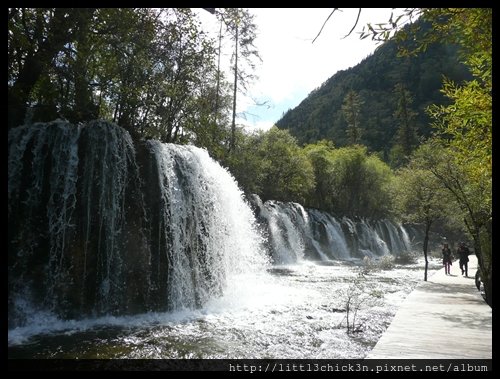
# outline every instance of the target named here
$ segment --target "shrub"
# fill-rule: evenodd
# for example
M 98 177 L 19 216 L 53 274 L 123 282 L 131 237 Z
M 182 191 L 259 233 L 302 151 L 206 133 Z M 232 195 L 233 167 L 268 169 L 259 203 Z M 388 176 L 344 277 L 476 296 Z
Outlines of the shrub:
M 416 263 L 417 259 L 417 255 L 415 253 L 409 252 L 401 252 L 400 254 L 396 255 L 394 261 L 395 263 L 404 265 L 407 264 L 412 264 Z

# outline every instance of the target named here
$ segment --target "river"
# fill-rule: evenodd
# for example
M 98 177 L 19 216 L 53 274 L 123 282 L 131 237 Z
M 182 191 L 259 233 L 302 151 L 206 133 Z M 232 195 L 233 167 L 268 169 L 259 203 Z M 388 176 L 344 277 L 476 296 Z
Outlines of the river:
M 47 313 L 38 314 L 37 323 L 9 330 L 8 358 L 140 358 L 145 359 L 198 358 L 263 359 L 268 358 L 315 359 L 349 359 L 364 358 L 387 328 L 397 309 L 407 295 L 423 278 L 423 262 L 403 265 L 396 264 L 393 268 L 365 270 L 362 261 L 353 260 L 349 262 L 333 261 L 326 263 L 305 261 L 292 265 L 275 266 L 258 278 L 243 278 L 220 298 L 214 299 L 201 309 L 159 313 L 150 313 L 133 316 L 89 318 L 77 321 L 62 321 Z M 361 326 L 361 332 L 348 334 L 346 330 L 346 303 L 349 289 L 355 281 L 376 295 L 367 297 L 359 310 L 355 326 Z M 440 267 L 440 260 L 430 260 L 431 273 Z

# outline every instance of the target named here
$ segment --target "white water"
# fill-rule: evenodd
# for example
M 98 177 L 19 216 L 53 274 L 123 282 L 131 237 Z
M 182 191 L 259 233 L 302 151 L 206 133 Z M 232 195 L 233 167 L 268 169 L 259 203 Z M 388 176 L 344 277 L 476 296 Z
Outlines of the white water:
M 22 345 L 29 342 L 32 338 L 39 336 L 55 336 L 59 335 L 70 336 L 78 333 L 106 328 L 118 327 L 123 328 L 147 328 L 157 325 L 180 325 L 198 320 L 205 317 L 230 317 L 230 314 L 254 311 L 258 309 L 263 309 L 288 302 L 292 299 L 298 301 L 297 297 L 298 293 L 287 287 L 280 284 L 265 270 L 259 273 L 238 274 L 230 277 L 228 286 L 223 296 L 214 297 L 208 300 L 203 307 L 194 309 L 182 307 L 174 311 L 166 312 L 151 312 L 127 316 L 115 316 L 109 315 L 98 317 L 92 317 L 76 320 L 63 320 L 53 313 L 48 311 L 33 309 L 30 303 L 21 300 L 19 306 L 23 307 L 29 321 L 24 326 L 8 329 L 8 346 Z
M 51 315 L 40 313 L 36 324 L 10 330 L 8 335 L 9 357 L 62 358 L 147 358 L 235 358 L 346 359 L 363 358 L 387 327 L 397 308 L 409 292 L 422 278 L 422 260 L 417 264 L 385 271 L 374 271 L 365 277 L 366 285 L 382 294 L 379 303 L 371 305 L 364 304 L 358 315 L 360 325 L 364 323 L 363 332 L 351 337 L 345 331 L 345 311 L 346 292 L 358 276 L 358 267 L 338 261 L 332 265 L 324 266 L 305 261 L 301 263 L 272 268 L 272 280 L 267 276 L 250 288 L 243 280 L 227 290 L 224 296 L 212 299 L 200 309 L 169 312 L 152 312 L 131 316 L 89 318 L 76 321 L 62 321 Z M 431 259 L 431 269 L 441 269 L 441 261 Z
M 395 255 L 413 250 L 408 235 L 404 227 L 387 220 L 372 222 L 365 220 L 354 221 L 346 217 L 339 219 L 326 212 L 314 209 L 307 209 L 296 203 L 285 203 L 277 201 L 267 201 L 263 203 L 258 196 L 253 195 L 252 201 L 257 209 L 257 213 L 263 229 L 268 236 L 268 242 L 275 264 L 291 264 L 300 262 L 305 259 L 326 261 L 360 259 L 366 256 L 371 258 L 375 258 L 390 254 Z
M 50 315 L 64 319 L 76 317 L 131 314 L 152 311 L 192 309 L 202 307 L 210 300 L 222 296 L 227 289 L 243 283 L 250 288 L 265 274 L 270 261 L 263 245 L 264 240 L 256 230 L 255 219 L 234 178 L 203 150 L 192 146 L 180 146 L 152 141 L 145 143 L 140 164 L 129 132 L 106 122 L 96 121 L 80 126 L 73 126 L 61 120 L 52 123 L 23 126 L 9 131 L 9 222 L 13 221 L 13 232 L 9 236 L 9 325 L 20 326 L 38 322 L 35 318 L 47 319 Z M 152 172 L 140 167 L 154 167 Z M 144 196 L 152 193 L 153 199 Z
M 265 272 L 268 262 L 263 246 L 263 240 L 257 232 L 254 223 L 254 217 L 250 208 L 243 200 L 243 195 L 233 177 L 215 161 L 211 159 L 206 151 L 192 146 L 181 146 L 153 141 L 148 142 L 156 157 L 164 206 L 162 227 L 170 228 L 171 238 L 170 253 L 166 252 L 169 260 L 169 271 L 168 298 L 172 309 L 194 308 L 217 296 L 241 280 L 240 275 L 259 274 Z M 249 286 L 253 285 L 252 280 L 247 276 L 246 280 Z
M 328 251 L 324 254 L 330 256 L 330 258 L 339 259 L 348 259 L 352 257 L 352 255 L 349 250 L 346 242 L 346 238 L 339 222 L 332 216 L 324 212 L 316 210 L 312 210 L 310 211 L 314 218 L 317 222 L 322 224 L 326 230 L 326 235 L 328 242 Z
M 304 230 L 306 230 L 304 217 L 302 212 L 303 208 L 299 204 L 293 203 L 286 204 L 281 202 L 269 201 L 264 204 L 258 198 L 257 203 L 260 209 L 260 214 L 266 221 L 267 230 L 274 263 L 277 264 L 289 264 L 298 262 L 302 260 L 304 256 Z

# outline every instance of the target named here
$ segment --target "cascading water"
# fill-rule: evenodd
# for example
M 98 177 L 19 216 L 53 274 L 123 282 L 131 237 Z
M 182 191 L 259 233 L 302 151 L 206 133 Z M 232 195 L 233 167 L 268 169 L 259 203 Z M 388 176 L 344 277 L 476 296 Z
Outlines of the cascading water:
M 9 248 L 8 252 L 9 270 L 9 325 L 24 317 L 33 296 L 38 296 L 40 303 L 52 307 L 57 297 L 56 291 L 60 283 L 69 279 L 63 267 L 67 265 L 67 259 L 65 255 L 74 226 L 70 221 L 75 210 L 78 157 L 76 143 L 80 134 L 80 127 L 52 124 L 41 124 L 36 127 L 23 126 L 9 131 L 8 182 L 8 204 L 9 223 L 8 232 Z M 52 275 L 44 275 L 48 269 Z M 48 291 L 40 291 L 41 287 L 45 287 Z M 21 298 L 12 294 L 21 294 Z
M 285 203 L 277 201 L 267 201 L 263 203 L 255 194 L 252 200 L 263 229 L 268 236 L 268 242 L 275 263 L 280 264 L 296 263 L 305 257 L 314 260 L 349 260 L 353 258 L 376 257 L 410 251 L 412 247 L 409 240 L 408 234 L 402 225 L 397 225 L 388 220 L 369 221 L 365 220 L 354 221 L 346 217 L 339 219 L 328 213 L 314 209 L 306 209 L 295 203 Z
M 401 224 L 398 229 L 399 235 L 401 236 L 401 240 L 404 246 L 404 250 L 406 251 L 410 251 L 411 249 L 411 243 L 408 232 L 406 230 Z
M 9 131 L 9 179 L 8 183 L 9 215 L 9 327 L 26 324 L 31 314 L 48 311 L 62 318 L 78 318 L 108 314 L 116 315 L 200 307 L 210 299 L 221 295 L 237 276 L 247 273 L 265 271 L 267 259 L 262 247 L 262 239 L 256 230 L 254 217 L 231 175 L 202 150 L 191 146 L 179 146 L 152 141 L 134 144 L 126 130 L 105 122 L 95 121 L 83 126 L 75 126 L 63 121 L 56 121 L 51 123 L 22 126 Z
M 339 222 L 333 217 L 327 213 L 316 210 L 309 210 L 315 223 L 317 232 L 316 240 L 324 241 L 322 249 L 323 255 L 331 259 L 332 257 L 338 259 L 347 259 L 351 257 L 348 247 L 346 243 L 346 238 Z
M 262 240 L 255 231 L 253 223 L 253 215 L 247 204 L 242 201 L 242 194 L 233 178 L 203 150 L 192 146 L 180 146 L 152 141 L 147 142 L 154 153 L 157 164 L 160 183 L 162 221 L 159 225 L 169 237 L 165 244 L 169 244 L 168 253 L 168 297 L 172 309 L 199 307 L 209 299 L 222 293 L 229 275 L 239 274 L 252 270 L 265 268 L 264 256 L 260 254 Z
M 362 221 L 356 223 L 357 235 L 359 239 L 360 246 L 359 250 L 366 256 L 380 256 L 385 255 L 390 253 L 387 243 L 383 240 L 374 228 L 365 220 L 360 220 Z
M 253 199 L 259 211 L 258 217 L 265 222 L 265 229 L 267 229 L 268 242 L 270 247 L 272 257 L 275 264 L 286 264 L 295 263 L 303 258 L 305 249 L 304 238 L 307 233 L 308 225 L 307 214 L 301 205 L 296 203 L 289 203 L 287 204 L 276 201 L 268 201 L 264 205 L 258 196 L 254 196 Z

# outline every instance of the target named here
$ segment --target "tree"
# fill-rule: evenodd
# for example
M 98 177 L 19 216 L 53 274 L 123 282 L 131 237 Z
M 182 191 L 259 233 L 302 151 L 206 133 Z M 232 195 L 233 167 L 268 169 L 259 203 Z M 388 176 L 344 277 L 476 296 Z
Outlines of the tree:
M 168 142 L 180 142 L 189 140 L 198 133 L 197 122 L 203 122 L 206 127 L 212 124 L 209 116 L 213 111 L 213 104 L 215 100 L 213 93 L 216 71 L 214 63 L 215 50 L 209 41 L 205 40 L 205 35 L 191 10 L 179 10 L 175 9 L 172 13 L 168 22 L 157 33 L 155 43 L 158 47 L 155 51 L 152 69 L 152 73 L 155 77 L 155 87 L 151 89 L 150 95 L 152 108 L 147 123 L 150 136 Z
M 421 30 L 422 23 L 416 23 L 394 35 L 397 40 L 413 40 L 413 44 L 400 49 L 401 55 L 415 55 L 425 50 L 435 42 L 459 44 L 461 59 L 471 70 L 474 79 L 462 85 L 455 84 L 449 80 L 445 80 L 442 92 L 452 101 L 449 105 L 429 107 L 428 111 L 434 120 L 434 125 L 440 138 L 435 144 L 442 147 L 443 154 L 436 160 L 427 159 L 427 167 L 452 194 L 464 213 L 464 222 L 474 241 L 474 246 L 484 284 L 487 304 L 492 305 L 491 285 L 492 223 L 492 189 L 491 185 L 492 137 L 492 8 L 409 8 L 405 13 L 408 17 L 419 16 L 433 27 L 427 30 Z M 392 15 L 388 23 L 379 25 L 374 29 L 370 24 L 362 39 L 370 35 L 374 38 L 388 39 L 393 31 L 400 27 L 399 20 L 392 20 Z
M 274 126 L 266 133 L 262 135 L 262 138 L 257 148 L 257 154 L 262 160 L 263 177 L 261 197 L 263 201 L 271 199 L 286 201 L 293 201 L 303 203 L 308 193 L 314 188 L 315 182 L 313 167 L 307 157 L 297 143 L 296 139 L 290 135 L 287 131 L 283 131 Z
M 50 66 L 58 53 L 74 38 L 75 26 L 87 22 L 92 16 L 93 11 L 77 8 L 34 9 L 18 8 L 10 8 L 9 13 L 9 24 L 8 53 L 9 57 L 8 102 L 8 128 L 16 127 L 23 122 L 34 88 L 41 76 Z
M 428 142 L 433 145 L 434 154 L 423 154 L 419 158 L 419 166 L 428 169 L 448 191 L 457 204 L 460 210 L 460 215 L 466 228 L 473 240 L 475 253 L 478 259 L 479 267 L 484 285 L 487 303 L 491 305 L 492 280 L 491 276 L 492 264 L 492 237 L 491 176 L 486 175 L 479 181 L 469 175 L 470 168 L 461 164 L 454 151 L 440 140 L 436 139 Z
M 92 45 L 90 40 L 91 34 L 92 19 L 96 9 L 86 9 L 78 13 L 75 28 L 74 48 L 76 52 L 73 66 L 74 78 L 75 101 L 72 118 L 77 122 L 96 119 L 98 115 L 98 109 L 93 101 L 93 94 L 90 85 L 90 79 L 87 74 L 91 60 L 91 51 Z
M 114 121 L 134 135 L 160 139 L 166 142 L 184 143 L 193 141 L 218 153 L 227 140 L 225 131 L 229 106 L 227 100 L 228 88 L 222 76 L 216 74 L 214 43 L 203 30 L 196 14 L 189 9 L 111 8 L 34 9 L 13 7 L 9 12 L 8 69 L 9 127 L 16 126 L 23 122 L 27 107 L 32 111 L 32 121 L 47 121 L 60 117 L 75 123 L 96 118 L 102 118 Z M 218 114 L 214 118 L 214 107 Z
M 256 36 L 257 25 L 254 22 L 254 17 L 247 9 L 237 8 L 225 8 L 217 13 L 218 17 L 223 21 L 234 45 L 232 58 L 233 64 L 233 96 L 232 111 L 231 136 L 229 146 L 229 151 L 234 151 L 236 134 L 236 119 L 237 95 L 239 90 L 245 91 L 249 81 L 253 79 L 252 71 L 255 67 L 253 59 L 261 59 L 254 44 Z M 249 70 L 243 69 L 243 64 L 246 64 Z
M 403 157 L 403 161 L 408 159 L 414 148 L 418 143 L 418 139 L 415 126 L 415 116 L 418 114 L 412 110 L 413 99 L 409 90 L 405 88 L 404 84 L 398 83 L 393 90 L 397 100 L 397 107 L 394 113 L 394 117 L 398 125 L 398 128 L 396 136 L 396 145 L 400 146 Z
M 322 140 L 314 144 L 309 144 L 304 147 L 304 151 L 311 163 L 313 167 L 316 184 L 313 190 L 308 197 L 306 204 L 311 207 L 322 209 L 329 211 L 334 211 L 333 204 L 333 200 L 335 195 L 333 192 L 333 160 L 334 144 L 330 141 Z
M 347 132 L 350 144 L 354 145 L 360 142 L 362 132 L 360 125 L 360 117 L 361 107 L 363 102 L 360 98 L 359 94 L 352 90 L 350 90 L 344 99 L 342 106 L 342 111 L 348 125 Z
M 217 123 L 217 116 L 219 109 L 220 89 L 221 75 L 221 71 L 220 67 L 222 50 L 222 41 L 223 37 L 222 33 L 223 21 L 221 17 L 219 22 L 220 24 L 218 40 L 217 61 L 217 74 L 216 95 L 214 113 L 214 123 Z M 213 10 L 215 13 L 215 8 Z
M 269 131 L 250 134 L 246 134 L 241 131 L 236 132 L 236 146 L 239 154 L 231 154 L 225 157 L 224 162 L 247 194 L 256 193 L 264 200 L 277 200 L 304 203 L 305 199 L 314 188 L 315 184 L 314 171 L 310 161 L 304 151 L 298 146 L 295 138 L 286 131 L 273 127 Z
M 463 62 L 471 69 L 474 79 L 462 85 L 457 85 L 448 80 L 444 82 L 443 92 L 451 101 L 451 105 L 430 107 L 429 112 L 434 121 L 434 125 L 451 159 L 443 159 L 432 167 L 433 172 L 451 192 L 464 212 L 464 222 L 474 241 L 474 246 L 484 284 L 487 304 L 492 304 L 491 286 L 492 254 L 492 77 L 492 8 L 453 8 L 452 9 L 426 10 L 423 14 L 435 23 L 443 38 L 453 38 L 460 44 Z M 446 23 L 439 22 L 446 19 Z
M 266 173 L 264 166 L 265 162 L 259 148 L 265 132 L 261 131 L 255 133 L 249 134 L 240 129 L 236 130 L 235 148 L 239 154 L 225 154 L 222 160 L 222 164 L 227 167 L 237 181 L 239 185 L 246 194 L 255 194 L 262 195 L 262 188 L 264 184 L 264 180 Z
M 392 181 L 392 170 L 375 155 L 368 155 L 366 147 L 356 145 L 333 150 L 331 157 L 331 193 L 334 195 L 332 199 L 332 207 L 335 212 L 341 215 L 376 218 L 385 217 L 389 215 L 391 208 L 391 202 L 389 189 Z
M 402 168 L 397 172 L 394 191 L 395 197 L 395 203 L 404 222 L 424 223 L 424 231 L 423 252 L 425 260 L 424 281 L 427 281 L 428 263 L 428 249 L 429 235 L 432 225 L 440 221 L 445 221 L 452 212 L 453 199 L 450 194 L 438 179 L 433 174 L 433 173 L 424 167 L 419 167 L 418 163 L 422 156 L 436 154 L 432 150 L 432 145 L 422 145 L 414 154 L 414 160 L 410 162 L 408 166 Z

